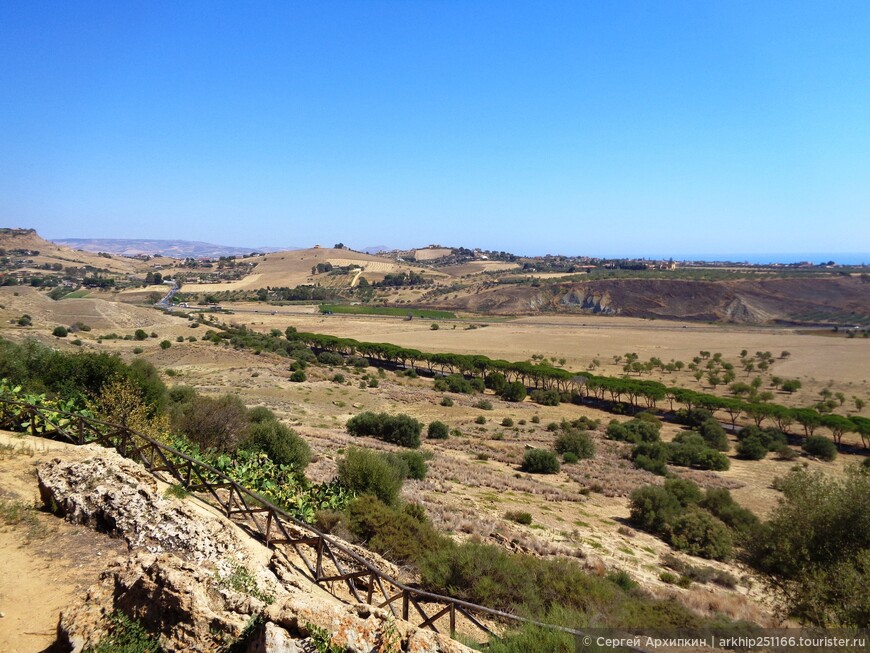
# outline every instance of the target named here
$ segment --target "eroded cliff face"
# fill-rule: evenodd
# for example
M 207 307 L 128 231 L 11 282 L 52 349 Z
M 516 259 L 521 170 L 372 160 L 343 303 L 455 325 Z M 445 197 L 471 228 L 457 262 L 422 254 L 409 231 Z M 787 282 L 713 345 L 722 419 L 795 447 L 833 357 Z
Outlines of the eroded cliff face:
M 98 643 L 106 631 L 106 620 L 116 609 L 136 618 L 151 632 L 159 633 L 161 646 L 168 651 L 216 651 L 245 636 L 247 650 L 275 653 L 311 650 L 313 627 L 326 629 L 335 644 L 354 652 L 399 650 L 423 652 L 463 653 L 469 649 L 448 638 L 395 619 L 389 611 L 362 604 L 345 604 L 310 582 L 294 566 L 292 561 L 248 538 L 238 526 L 192 498 L 166 498 L 159 483 L 143 468 L 108 449 L 89 447 L 90 455 L 69 460 L 57 458 L 38 466 L 39 491 L 46 506 L 64 517 L 126 541 L 130 553 L 110 562 L 100 578 L 77 602 L 62 612 L 58 628 L 58 639 L 76 653 Z

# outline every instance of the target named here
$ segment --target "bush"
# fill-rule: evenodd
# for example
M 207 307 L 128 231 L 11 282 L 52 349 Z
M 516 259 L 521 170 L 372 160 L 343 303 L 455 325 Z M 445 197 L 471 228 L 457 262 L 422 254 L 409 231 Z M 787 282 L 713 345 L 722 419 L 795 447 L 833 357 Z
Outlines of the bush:
M 148 334 L 142 329 L 137 329 L 134 334 L 134 339 L 140 341 L 146 340 L 148 338 Z
M 834 442 L 822 436 L 815 435 L 806 438 L 802 444 L 802 448 L 807 454 L 826 461 L 831 461 L 835 459 L 837 454 L 837 449 Z
M 205 450 L 211 449 L 223 453 L 233 453 L 248 434 L 249 422 L 246 408 L 239 397 L 227 394 L 217 398 L 194 395 L 188 402 L 182 405 L 176 417 L 175 426 L 193 442 Z
M 160 348 L 165 350 L 166 349 L 170 348 L 173 344 L 168 340 L 162 340 L 159 344 Z
M 537 389 L 532 392 L 531 397 L 532 401 L 547 406 L 559 406 L 561 399 L 561 394 L 558 390 L 552 389 Z
M 332 383 L 344 384 L 346 380 L 345 376 L 340 373 L 336 373 L 331 379 Z
M 681 513 L 682 507 L 678 499 L 663 487 L 648 485 L 635 489 L 630 496 L 630 522 L 639 529 L 654 533 L 662 533 L 671 522 Z
M 348 420 L 346 427 L 350 434 L 356 436 L 371 436 L 392 443 L 411 448 L 417 448 L 420 444 L 421 423 L 407 415 L 403 414 L 392 416 L 386 413 L 378 413 L 364 412 Z
M 656 442 L 660 440 L 660 435 L 661 423 L 657 418 L 653 421 L 646 419 L 633 418 L 634 419 L 621 423 L 616 420 L 612 420 L 609 424 L 606 430 L 606 437 L 613 440 L 624 441 L 637 444 L 643 442 Z
M 68 330 L 63 326 L 58 326 L 54 328 L 52 333 L 55 337 L 64 338 L 68 336 Z
M 514 381 L 516 382 L 507 383 L 499 394 L 503 400 L 513 402 L 521 402 L 527 397 L 527 391 L 525 385 L 519 381 Z
M 522 471 L 529 473 L 544 474 L 550 474 L 557 473 L 560 469 L 559 461 L 554 452 L 543 449 L 530 449 L 525 453 L 521 467 Z
M 427 553 L 445 546 L 445 539 L 437 533 L 425 518 L 420 519 L 419 509 L 408 506 L 404 510 L 387 505 L 373 496 L 364 495 L 352 502 L 348 508 L 349 528 L 354 536 L 365 543 L 368 548 L 398 564 L 419 563 Z
M 541 421 L 541 419 L 539 415 L 533 415 L 530 421 L 534 424 L 539 424 Z
M 465 394 L 470 394 L 474 392 L 474 388 L 471 383 L 461 374 L 451 374 L 446 377 L 442 377 L 435 379 L 433 388 L 438 391 L 447 391 Z
M 703 510 L 691 509 L 681 515 L 677 515 L 669 527 L 669 543 L 675 548 L 691 554 L 710 559 L 723 560 L 730 556 L 733 546 L 732 536 L 725 524 Z
M 737 434 L 738 443 L 748 438 L 752 438 L 758 441 L 769 451 L 776 451 L 780 446 L 787 443 L 787 438 L 785 434 L 774 428 L 769 428 L 761 429 L 753 425 L 740 429 Z
M 324 351 L 317 355 L 317 361 L 323 365 L 338 366 L 343 366 L 345 362 L 344 357 L 340 354 L 334 352 Z
M 501 423 L 502 427 L 510 427 L 514 426 L 514 422 L 512 418 L 508 417 L 504 417 Z
M 427 428 L 427 438 L 432 439 L 447 439 L 449 431 L 448 427 L 445 423 L 435 420 L 437 421 L 430 422 Z
M 713 414 L 708 410 L 700 408 L 693 408 L 692 410 L 682 409 L 676 411 L 675 417 L 675 421 L 680 424 L 694 428 L 699 428 L 705 422 L 713 418 Z
M 566 464 L 573 464 L 578 463 L 579 459 L 576 454 L 569 452 L 565 452 L 562 457 L 562 462 Z
M 531 525 L 533 520 L 531 514 L 527 512 L 515 511 L 507 511 L 504 516 L 507 520 L 524 525 Z
M 681 466 L 711 470 L 727 470 L 730 466 L 730 460 L 724 454 L 709 447 L 702 436 L 692 431 L 679 433 L 668 446 L 668 459 L 670 463 Z
M 706 491 L 706 495 L 699 505 L 723 522 L 737 534 L 739 539 L 745 539 L 755 534 L 760 524 L 759 520 L 754 513 L 736 503 L 731 495 L 729 490 L 725 488 L 711 488 Z
M 289 380 L 294 383 L 298 383 L 306 381 L 307 377 L 306 373 L 300 369 L 296 369 L 291 375 Z
M 766 457 L 769 449 L 764 445 L 760 439 L 754 436 L 751 436 L 738 441 L 736 448 L 738 456 L 744 459 L 751 460 L 760 460 Z
M 668 445 L 662 442 L 641 442 L 634 447 L 631 453 L 631 459 L 636 467 L 664 477 L 667 473 L 667 469 L 666 465 L 669 458 L 669 449 Z
M 454 404 L 453 400 L 449 397 L 444 397 L 443 396 L 440 402 L 440 405 L 446 407 L 452 407 Z
M 571 453 L 578 459 L 583 459 L 592 458 L 595 453 L 595 447 L 593 442 L 589 435 L 583 431 L 576 429 L 571 428 L 561 433 L 556 439 L 554 446 L 556 452 L 562 454 Z
M 419 451 L 404 451 L 397 454 L 387 454 L 389 459 L 399 468 L 402 473 L 403 478 L 408 478 L 416 480 L 424 480 L 428 470 L 428 466 L 426 462 L 431 456 Z
M 481 399 L 474 404 L 474 407 L 484 410 L 492 410 L 493 408 L 492 404 L 489 400 Z
M 289 427 L 274 420 L 266 420 L 252 423 L 248 431 L 248 435 L 242 443 L 242 448 L 265 452 L 273 462 L 282 465 L 291 465 L 300 473 L 304 471 L 311 459 L 311 451 L 307 443 Z
M 729 451 L 730 445 L 725 430 L 717 420 L 712 418 L 704 421 L 698 429 L 700 434 L 704 439 L 708 446 L 719 451 Z
M 870 474 L 864 467 L 848 467 L 845 475 L 838 477 L 797 467 L 778 483 L 783 495 L 769 519 L 750 541 L 748 547 L 750 564 L 768 576 L 769 583 L 784 610 L 804 622 L 821 627 L 866 627 L 870 613 L 870 594 L 866 591 L 870 583 L 870 512 L 866 508 L 867 498 L 870 494 Z
M 277 418 L 273 412 L 268 408 L 264 406 L 257 406 L 248 410 L 248 420 L 253 424 L 257 424 L 270 421 L 277 421 Z M 184 386 L 177 386 L 172 389 L 173 391 L 177 388 L 188 388 Z M 190 390 L 194 390 L 191 387 Z
M 704 496 L 702 491 L 696 483 L 685 479 L 674 478 L 665 480 L 664 489 L 678 500 L 681 506 L 686 507 L 700 502 Z
M 474 420 L 476 424 L 478 424 L 482 425 L 486 423 L 486 419 L 483 415 L 479 415 Z
M 369 494 L 376 497 L 385 504 L 392 505 L 396 503 L 403 481 L 401 470 L 386 456 L 373 451 L 359 448 L 351 447 L 346 452 L 344 457 L 338 463 L 338 478 L 341 485 L 347 489 L 357 494 Z

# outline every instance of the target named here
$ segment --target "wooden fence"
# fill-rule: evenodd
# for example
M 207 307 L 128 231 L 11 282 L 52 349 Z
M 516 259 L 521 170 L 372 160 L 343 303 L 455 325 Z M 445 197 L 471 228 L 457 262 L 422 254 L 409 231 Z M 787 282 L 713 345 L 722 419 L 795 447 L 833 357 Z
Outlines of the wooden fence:
M 166 474 L 190 492 L 196 493 L 269 547 L 281 545 L 291 547 L 303 564 L 299 569 L 311 580 L 334 595 L 338 595 L 336 584 L 346 587 L 347 599 L 390 610 L 394 617 L 437 632 L 446 627 L 451 636 L 456 632 L 458 619 L 470 625 L 462 631 L 477 631 L 487 637 L 495 634 L 486 623 L 528 623 L 583 637 L 582 631 L 542 623 L 502 611 L 426 591 L 406 585 L 383 571 L 348 547 L 308 524 L 299 520 L 209 465 L 139 432 L 92 418 L 7 399 L 0 398 L 0 428 L 26 432 L 33 436 L 63 440 L 77 445 L 95 443 L 116 449 L 121 455 L 142 464 L 164 482 Z

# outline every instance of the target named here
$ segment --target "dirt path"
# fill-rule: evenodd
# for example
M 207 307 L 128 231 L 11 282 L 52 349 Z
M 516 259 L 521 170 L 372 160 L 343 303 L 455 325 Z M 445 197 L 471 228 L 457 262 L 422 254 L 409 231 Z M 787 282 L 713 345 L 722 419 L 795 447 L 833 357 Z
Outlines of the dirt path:
M 70 446 L 0 432 L 0 614 L 0 651 L 7 653 L 20 653 L 49 650 L 55 639 L 59 614 L 72 600 L 95 582 L 109 563 L 126 550 L 126 545 L 85 527 L 74 526 L 51 514 L 34 508 L 38 503 L 38 491 L 35 473 L 35 465 L 61 451 L 69 452 Z M 13 507 L 21 508 L 12 516 Z

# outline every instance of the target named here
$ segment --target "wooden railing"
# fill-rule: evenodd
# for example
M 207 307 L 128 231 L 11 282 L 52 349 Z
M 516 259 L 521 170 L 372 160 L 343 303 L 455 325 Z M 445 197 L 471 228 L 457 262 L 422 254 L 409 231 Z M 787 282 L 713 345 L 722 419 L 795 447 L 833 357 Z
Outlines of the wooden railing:
M 483 621 L 533 624 L 579 636 L 585 635 L 581 631 L 542 623 L 513 614 L 415 588 L 401 582 L 363 558 L 350 548 L 286 512 L 209 465 L 150 437 L 121 425 L 12 400 L 0 398 L 0 427 L 21 432 L 23 425 L 31 436 L 63 440 L 77 445 L 95 443 L 116 449 L 121 455 L 140 463 L 159 478 L 165 473 L 190 492 L 197 493 L 229 518 L 241 523 L 249 532 L 269 547 L 281 545 L 291 547 L 305 566 L 299 569 L 314 582 L 336 596 L 335 583 L 343 584 L 354 601 L 389 609 L 394 616 L 440 633 L 438 624 L 447 619 L 451 637 L 457 630 L 457 619 L 472 626 L 462 631 L 476 630 L 488 637 L 495 633 Z

